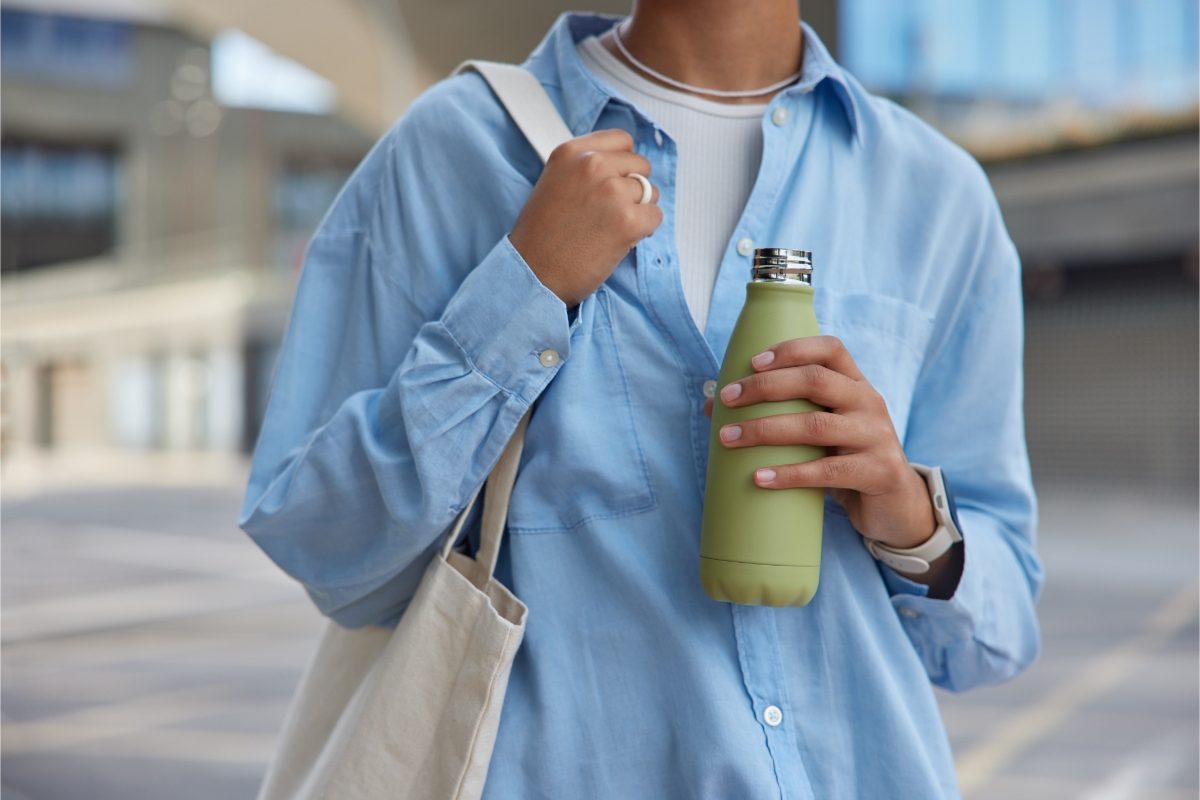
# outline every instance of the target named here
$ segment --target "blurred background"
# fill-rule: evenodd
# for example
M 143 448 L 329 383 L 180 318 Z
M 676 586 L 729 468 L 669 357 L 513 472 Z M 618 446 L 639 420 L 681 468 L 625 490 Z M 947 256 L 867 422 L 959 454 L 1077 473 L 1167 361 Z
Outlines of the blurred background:
M 2 795 L 9 798 L 252 798 L 320 622 L 304 595 L 235 526 L 248 465 L 306 241 L 359 159 L 417 94 L 468 56 L 521 62 L 563 9 L 628 13 L 629 2 L 489 4 L 475 0 L 308 0 L 301 6 L 275 0 L 11 0 L 0 9 L 0 462 L 2 466 Z M 1198 0 L 803 0 L 802 11 L 846 66 L 868 86 L 903 103 L 974 153 L 987 169 L 1026 269 L 1026 427 L 1041 506 L 1043 658 L 1016 682 L 959 696 L 938 691 L 967 798 L 1195 798 L 1198 793 L 1198 338 Z

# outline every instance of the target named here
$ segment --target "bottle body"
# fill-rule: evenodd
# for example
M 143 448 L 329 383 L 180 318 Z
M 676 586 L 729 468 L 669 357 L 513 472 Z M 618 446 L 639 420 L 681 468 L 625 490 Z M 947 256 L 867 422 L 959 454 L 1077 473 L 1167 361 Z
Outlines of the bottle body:
M 816 592 L 819 575 L 825 492 L 823 488 L 768 489 L 756 485 L 753 475 L 758 468 L 809 461 L 826 455 L 823 447 L 804 445 L 761 445 L 729 448 L 718 439 L 723 425 L 771 415 L 813 411 L 821 407 L 803 399 L 764 402 L 729 409 L 715 396 L 713 404 L 701 540 L 700 578 L 707 595 L 716 600 L 767 606 L 805 606 Z M 811 285 L 753 280 L 747 284 L 747 298 L 731 336 L 717 381 L 718 389 L 755 372 L 750 360 L 754 355 L 787 339 L 818 335 Z

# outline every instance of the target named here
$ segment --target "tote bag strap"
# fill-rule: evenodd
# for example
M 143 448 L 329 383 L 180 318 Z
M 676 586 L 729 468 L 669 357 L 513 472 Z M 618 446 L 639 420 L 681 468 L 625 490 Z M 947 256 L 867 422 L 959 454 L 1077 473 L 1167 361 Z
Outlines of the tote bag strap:
M 441 558 L 448 557 L 468 515 L 473 507 L 480 492 L 486 488 L 481 526 L 481 543 L 475 558 L 486 570 L 486 577 L 490 578 L 493 574 L 506 522 L 509 501 L 523 448 L 525 432 L 532 413 L 532 406 L 522 417 L 515 431 L 484 484 L 477 488 L 468 502 L 460 512 L 450 533 L 442 543 Z
M 537 78 L 525 68 L 512 64 L 475 59 L 463 61 L 452 74 L 473 70 L 477 71 L 484 77 L 541 159 L 545 163 L 553 149 L 558 145 L 574 137 L 554 104 Z
M 572 134 L 538 80 L 527 70 L 517 65 L 473 59 L 462 62 L 453 74 L 475 69 L 485 78 L 519 128 L 537 152 L 544 164 L 556 145 L 573 138 Z M 499 460 L 487 479 L 481 527 L 480 547 L 474 559 L 485 569 L 488 578 L 493 575 L 506 522 L 509 501 L 524 443 L 524 436 L 532 411 L 532 406 L 522 418 Z M 481 490 L 481 485 L 474 493 L 457 518 L 452 530 L 443 543 L 442 558 L 448 557 Z

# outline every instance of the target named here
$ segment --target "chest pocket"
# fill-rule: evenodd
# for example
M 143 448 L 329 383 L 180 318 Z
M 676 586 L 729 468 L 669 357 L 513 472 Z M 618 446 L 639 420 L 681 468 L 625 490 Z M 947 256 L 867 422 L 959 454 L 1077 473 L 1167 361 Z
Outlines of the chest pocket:
M 877 293 L 852 293 L 821 287 L 814 293 L 814 308 L 822 333 L 839 337 L 866 378 L 884 398 L 896 429 L 902 441 L 913 402 L 915 384 L 933 328 L 933 318 L 921 307 L 900 299 Z
M 638 434 L 627 377 L 617 347 L 608 287 L 602 286 L 581 304 L 579 328 L 573 335 L 570 354 L 554 378 L 535 401 L 509 507 L 508 528 L 513 535 L 566 532 L 594 520 L 627 516 L 649 511 L 657 505 Z

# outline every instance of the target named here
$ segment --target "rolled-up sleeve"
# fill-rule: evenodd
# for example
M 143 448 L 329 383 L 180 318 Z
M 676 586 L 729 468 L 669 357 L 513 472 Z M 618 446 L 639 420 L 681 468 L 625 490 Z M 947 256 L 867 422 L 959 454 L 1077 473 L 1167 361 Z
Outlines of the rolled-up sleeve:
M 963 272 L 971 278 L 956 294 L 962 299 L 943 327 L 943 333 L 919 376 L 904 444 L 910 462 L 941 465 L 955 497 L 963 536 L 963 570 L 953 595 L 947 599 L 930 598 L 926 587 L 903 577 L 880 562 L 878 566 L 900 619 L 934 684 L 955 691 L 1001 682 L 1028 667 L 1040 650 L 1040 631 L 1034 607 L 1043 583 L 1042 565 L 1035 551 L 1037 507 L 1026 447 L 1023 408 L 1023 315 L 1019 258 L 993 206 L 988 222 L 981 227 L 976 262 Z
M 570 356 L 572 335 L 580 319 L 538 279 L 506 234 L 531 186 L 500 151 L 508 122 L 478 76 L 466 73 L 428 90 L 367 156 L 344 187 L 307 248 L 251 466 L 239 524 L 273 561 L 301 584 L 321 612 L 347 627 L 396 622 L 450 525 L 491 470 L 525 412 Z M 555 350 L 559 359 L 539 359 L 545 350 Z

